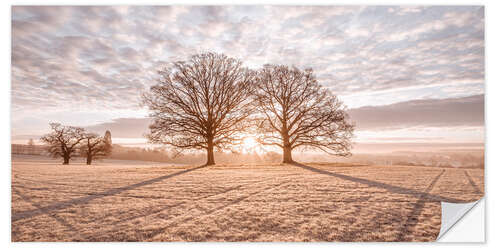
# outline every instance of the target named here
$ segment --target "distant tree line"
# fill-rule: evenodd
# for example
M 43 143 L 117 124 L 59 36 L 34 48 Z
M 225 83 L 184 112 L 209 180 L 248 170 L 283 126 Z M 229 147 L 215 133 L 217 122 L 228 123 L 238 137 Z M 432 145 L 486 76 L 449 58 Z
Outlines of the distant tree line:
M 45 155 L 47 152 L 47 146 L 43 145 L 34 145 L 27 144 L 29 145 L 23 144 L 11 144 L 11 153 L 14 154 L 34 155 Z
M 180 151 L 196 149 L 206 150 L 206 165 L 215 165 L 214 150 L 230 149 L 242 141 L 242 135 L 254 130 L 261 144 L 279 147 L 283 150 L 282 163 L 293 163 L 292 151 L 297 148 L 317 148 L 331 155 L 346 156 L 350 155 L 351 141 L 354 125 L 350 121 L 344 105 L 330 90 L 321 87 L 311 69 L 302 70 L 294 66 L 276 65 L 264 65 L 260 70 L 253 70 L 243 67 L 242 61 L 215 53 L 205 53 L 192 56 L 188 61 L 173 62 L 171 67 L 160 70 L 158 83 L 150 88 L 150 92 L 143 95 L 143 103 L 149 107 L 152 123 L 147 137 L 151 143 L 170 145 Z
M 118 145 L 113 145 L 113 153 L 106 158 L 120 160 L 148 161 L 159 162 L 163 162 L 177 164 L 203 164 L 206 156 L 203 153 L 197 152 L 186 153 L 178 155 L 176 151 L 164 147 L 156 148 L 126 147 Z M 281 159 L 281 155 L 273 151 L 269 151 L 264 153 L 258 153 L 244 154 L 228 151 L 230 152 L 214 152 L 214 156 L 217 158 L 219 163 L 231 164 L 244 163 L 278 163 Z
M 86 132 L 82 127 L 66 126 L 62 125 L 59 123 L 50 123 L 50 125 L 52 132 L 41 137 L 40 140 L 48 146 L 48 152 L 55 158 L 62 158 L 64 166 L 65 165 L 69 164 L 70 159 L 79 155 L 85 157 L 87 165 L 91 165 L 93 160 L 111 154 L 112 149 L 111 139 L 109 131 L 106 132 L 106 136 L 102 137 L 94 133 Z
M 113 152 L 106 158 L 121 160 L 149 161 L 158 162 L 172 162 L 172 157 L 170 156 L 170 152 L 162 148 L 152 148 L 130 147 L 126 147 L 118 145 L 113 145 Z

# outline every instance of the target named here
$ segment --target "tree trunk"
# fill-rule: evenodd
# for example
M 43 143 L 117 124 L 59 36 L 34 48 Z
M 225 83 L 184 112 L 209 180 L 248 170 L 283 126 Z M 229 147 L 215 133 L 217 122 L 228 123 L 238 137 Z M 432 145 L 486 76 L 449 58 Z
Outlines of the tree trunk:
M 205 165 L 215 165 L 214 153 L 213 148 L 214 147 L 213 144 L 212 140 L 209 140 L 207 147 L 207 161 Z
M 69 155 L 64 155 L 63 158 L 63 165 L 68 165 L 69 163 L 69 159 L 70 159 Z
M 92 157 L 93 156 L 89 155 L 87 157 L 86 163 L 87 165 L 91 165 L 92 161 Z
M 294 162 L 292 158 L 292 151 L 291 146 L 284 146 L 283 149 L 283 163 L 292 163 Z
M 292 158 L 292 147 L 290 143 L 290 138 L 288 134 L 288 131 L 284 125 L 281 135 L 282 133 L 283 143 L 283 163 L 292 163 L 294 162 Z

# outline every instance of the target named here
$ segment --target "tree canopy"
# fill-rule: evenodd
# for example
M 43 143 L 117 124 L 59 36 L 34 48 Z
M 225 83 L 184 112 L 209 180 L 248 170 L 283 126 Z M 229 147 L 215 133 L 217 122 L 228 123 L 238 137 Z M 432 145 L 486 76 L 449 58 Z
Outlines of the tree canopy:
M 72 157 L 77 155 L 77 151 L 79 143 L 85 138 L 85 133 L 83 128 L 71 126 L 64 126 L 59 123 L 50 123 L 50 125 L 52 132 L 43 136 L 40 140 L 49 146 L 48 150 L 50 154 L 54 157 L 63 157 L 63 164 L 69 164 L 69 161 Z
M 94 133 L 86 133 L 80 147 L 80 151 L 82 156 L 86 157 L 86 164 L 91 166 L 92 160 L 96 159 L 100 157 L 107 156 L 111 153 L 112 150 L 111 139 L 106 136 L 102 137 Z
M 261 115 L 262 120 L 259 124 L 260 142 L 265 145 L 274 145 L 283 149 L 283 162 L 289 163 L 293 161 L 291 153 L 293 149 L 300 147 L 317 148 L 329 154 L 344 156 L 350 155 L 352 133 L 354 126 L 348 119 L 348 115 L 342 102 L 328 90 L 320 86 L 313 73 L 312 69 L 301 70 L 295 67 L 280 65 L 266 65 L 259 72 L 258 77 L 257 90 L 255 94 L 255 101 L 257 105 L 257 110 Z
M 207 151 L 207 165 L 215 165 L 214 148 L 223 149 L 229 147 L 238 139 L 237 134 L 250 126 L 246 119 L 251 113 L 251 98 L 254 88 L 255 72 L 243 67 L 241 61 L 226 56 L 222 54 L 206 53 L 192 56 L 189 60 L 176 62 L 169 68 L 159 71 L 160 78 L 156 85 L 152 86 L 149 93 L 143 95 L 144 103 L 149 107 L 150 115 L 153 119 L 148 136 L 150 142 L 170 145 L 180 150 L 193 149 L 203 149 Z

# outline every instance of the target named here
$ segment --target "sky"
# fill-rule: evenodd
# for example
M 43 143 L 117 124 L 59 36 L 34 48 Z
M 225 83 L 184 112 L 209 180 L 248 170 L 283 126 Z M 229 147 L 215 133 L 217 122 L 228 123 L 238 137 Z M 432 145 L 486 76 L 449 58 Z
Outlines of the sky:
M 225 54 L 243 61 L 245 66 L 256 69 L 267 63 L 293 65 L 302 68 L 312 68 L 320 84 L 334 93 L 345 103 L 352 120 L 356 123 L 355 142 L 363 143 L 484 143 L 484 8 L 480 6 L 206 6 L 150 6 L 46 7 L 14 6 L 12 11 L 11 114 L 11 133 L 13 142 L 35 138 L 49 131 L 48 122 L 58 122 L 69 125 L 82 126 L 90 130 L 102 133 L 107 129 L 111 130 L 115 142 L 131 145 L 144 143 L 149 121 L 147 108 L 141 105 L 140 95 L 157 82 L 157 70 L 168 66 L 169 62 L 183 60 L 196 53 L 211 51 Z

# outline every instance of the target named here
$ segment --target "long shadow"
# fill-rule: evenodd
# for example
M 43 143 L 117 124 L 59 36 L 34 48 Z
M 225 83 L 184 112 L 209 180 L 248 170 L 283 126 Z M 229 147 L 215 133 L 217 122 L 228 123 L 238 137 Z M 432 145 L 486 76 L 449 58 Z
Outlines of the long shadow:
M 148 213 L 144 214 L 137 215 L 125 218 L 115 222 L 112 224 L 114 225 L 127 221 L 152 215 L 160 213 L 168 209 L 176 207 L 182 205 L 188 204 L 192 202 L 196 202 L 201 201 L 208 198 L 225 194 L 232 191 L 237 190 L 243 187 L 254 185 L 258 183 L 262 183 L 273 179 L 275 178 L 268 178 L 268 179 L 257 181 L 251 183 L 243 184 L 233 187 L 228 188 L 219 193 L 209 194 L 199 198 L 187 201 L 180 202 L 172 205 L 168 205 L 157 209 Z M 205 212 L 209 212 L 208 209 L 207 211 L 203 211 Z M 186 211 L 189 212 L 191 211 Z
M 141 218 L 152 215 L 160 213 L 168 209 L 169 209 L 183 205 L 187 204 L 190 202 L 196 202 L 204 199 L 223 194 L 236 190 L 246 185 L 240 185 L 238 186 L 229 188 L 221 192 L 207 195 L 194 200 L 178 202 L 178 203 L 172 205 L 168 205 L 159 208 L 146 214 L 143 214 L 131 216 L 112 223 L 114 225 L 116 225 L 120 223 L 132 220 L 139 218 Z
M 436 176 L 430 184 L 425 191 L 425 194 L 421 196 L 419 200 L 416 202 L 412 211 L 407 217 L 406 215 L 406 221 L 402 226 L 397 238 L 397 241 L 403 241 L 405 236 L 408 235 L 409 230 L 417 225 L 418 221 L 418 217 L 420 217 L 422 211 L 427 200 L 427 197 L 439 179 L 445 172 L 445 170 L 444 169 L 441 173 Z
M 420 191 L 412 189 L 393 185 L 371 180 L 360 178 L 333 172 L 315 168 L 299 163 L 294 163 L 290 165 L 296 166 L 310 171 L 322 174 L 331 176 L 358 183 L 363 184 L 374 187 L 385 189 L 392 193 L 396 193 L 400 194 L 409 195 L 419 198 L 424 195 L 428 198 L 437 201 L 443 201 L 451 203 L 464 203 L 469 201 L 458 199 L 445 197 L 439 195 L 435 195 Z
M 96 199 L 108 196 L 112 196 L 120 193 L 126 191 L 133 190 L 133 189 L 158 182 L 183 174 L 205 167 L 206 166 L 200 166 L 198 167 L 192 168 L 181 171 L 168 175 L 162 176 L 130 185 L 112 189 L 83 197 L 82 197 L 60 202 L 50 205 L 31 210 L 20 212 L 12 215 L 11 221 L 13 222 L 24 219 L 29 218 L 40 215 L 50 213 L 54 211 L 63 209 L 77 205 L 84 204 Z
M 76 234 L 81 235 L 82 233 L 65 220 L 57 215 L 55 214 L 47 214 L 54 219 L 62 225 L 66 227 L 68 231 Z M 35 207 L 39 209 L 41 208 L 41 207 L 32 201 L 32 200 L 25 196 L 20 192 L 17 189 L 13 188 L 13 192 L 14 192 L 25 201 Z
M 475 193 L 477 194 L 481 194 L 482 195 L 483 193 L 478 186 L 473 180 L 469 174 L 467 170 L 465 170 L 463 171 L 466 176 L 467 177 L 469 182 L 473 188 Z
M 404 237 L 409 235 L 409 230 L 415 226 L 418 222 L 418 218 L 420 215 L 426 202 L 426 197 L 435 185 L 441 176 L 444 174 L 445 170 L 437 175 L 425 190 L 426 195 L 421 196 L 419 200 L 415 204 L 412 210 L 406 218 L 406 222 L 402 223 L 399 232 L 396 237 L 394 241 L 399 242 L 404 241 Z M 376 231 L 378 228 L 378 224 L 372 224 L 371 226 L 365 225 L 362 229 L 346 232 L 341 240 L 345 242 L 359 241 L 358 237 L 363 234 L 364 234 Z M 382 218 L 387 218 L 388 214 L 381 213 L 375 212 L 376 216 Z M 390 216 L 394 216 L 393 212 L 391 212 Z M 403 216 L 402 213 L 397 216 Z
M 405 236 L 411 228 L 415 227 L 418 222 L 418 218 L 422 212 L 426 202 L 438 202 L 442 201 L 451 202 L 467 202 L 462 200 L 449 198 L 430 194 L 433 188 L 436 184 L 441 176 L 446 172 L 443 169 L 433 180 L 426 189 L 426 190 L 422 192 L 415 190 L 378 182 L 331 172 L 315 168 L 298 163 L 292 165 L 294 165 L 311 171 L 336 177 L 351 181 L 360 183 L 380 188 L 383 188 L 391 192 L 402 194 L 408 194 L 419 198 L 407 218 L 405 222 L 401 227 L 397 236 L 397 241 L 403 241 Z M 369 232 L 370 230 L 367 231 L 365 227 L 361 230 L 349 232 L 349 237 L 343 240 L 349 241 L 356 240 L 353 238 L 362 232 Z
M 226 204 L 223 204 L 213 209 L 206 211 L 203 212 L 205 213 L 199 216 L 202 217 L 210 215 L 216 212 L 224 209 L 228 207 L 239 203 L 249 198 L 266 191 L 272 190 L 281 186 L 284 184 L 289 182 L 290 181 L 285 181 L 278 184 L 277 184 L 272 187 L 253 192 L 245 196 L 241 197 L 238 198 Z M 189 217 L 178 221 L 176 221 L 166 226 L 147 231 L 142 237 L 147 239 L 151 239 L 160 234 L 164 232 L 166 229 L 171 228 L 184 223 L 193 219 Z M 268 181 L 270 179 L 263 181 L 262 182 Z

